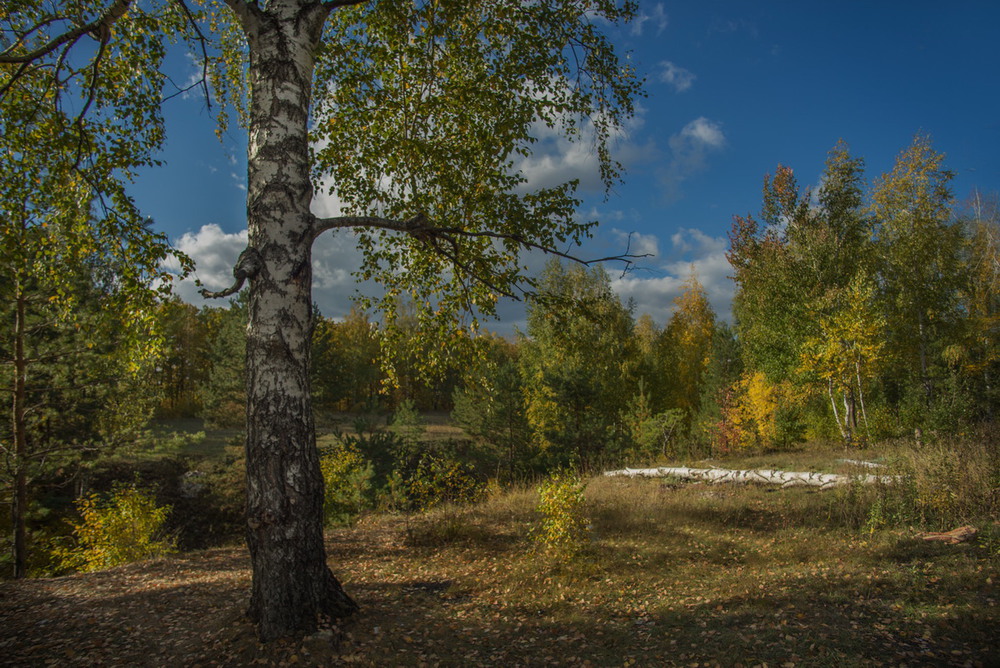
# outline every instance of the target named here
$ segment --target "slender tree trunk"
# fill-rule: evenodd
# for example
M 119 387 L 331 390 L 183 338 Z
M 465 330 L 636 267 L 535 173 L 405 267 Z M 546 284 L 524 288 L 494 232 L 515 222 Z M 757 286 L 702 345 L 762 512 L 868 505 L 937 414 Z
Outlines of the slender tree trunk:
M 15 321 L 14 344 L 14 387 L 12 403 L 12 432 L 15 456 L 14 467 L 14 487 L 11 506 L 13 534 L 12 556 L 13 560 L 13 578 L 26 578 L 27 568 L 26 517 L 28 496 L 27 491 L 27 473 L 26 400 L 26 388 L 27 362 L 24 349 L 25 335 L 26 300 L 20 280 L 15 278 Z
M 249 613 L 263 640 L 315 631 L 318 616 L 344 617 L 357 607 L 327 567 L 322 522 L 323 484 L 318 462 L 309 387 L 310 340 L 312 321 L 311 266 L 314 220 L 309 208 L 313 192 L 310 181 L 307 127 L 315 52 L 327 12 L 319 3 L 273 2 L 262 10 L 249 4 L 241 18 L 250 46 L 250 102 L 248 208 L 249 248 L 259 262 L 251 277 L 247 347 L 247 540 L 254 572 Z
M 860 362 L 856 362 L 856 377 L 859 402 L 866 432 L 870 432 L 870 427 L 868 419 L 863 395 L 862 382 L 860 372 Z
M 932 400 L 933 390 L 930 378 L 928 372 L 928 367 L 926 347 L 926 334 L 925 330 L 924 317 L 922 312 L 918 312 L 918 342 L 920 373 L 920 379 L 925 395 L 925 401 L 928 406 Z
M 845 442 L 849 442 L 848 437 L 840 418 L 833 389 L 833 382 L 831 379 L 828 383 L 828 391 L 834 416 L 839 430 Z

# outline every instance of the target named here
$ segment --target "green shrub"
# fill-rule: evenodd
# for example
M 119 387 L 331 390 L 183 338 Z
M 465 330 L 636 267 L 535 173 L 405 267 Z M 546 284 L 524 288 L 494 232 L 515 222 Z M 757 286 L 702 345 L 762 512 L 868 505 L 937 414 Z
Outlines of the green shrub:
M 473 467 L 464 463 L 439 457 L 432 454 L 426 454 L 420 458 L 416 468 L 408 479 L 408 499 L 417 510 L 425 511 L 445 502 L 456 503 L 470 503 L 480 499 L 484 489 L 484 483 L 476 477 Z
M 576 556 L 589 541 L 589 523 L 583 512 L 584 492 L 585 485 L 576 474 L 565 472 L 554 472 L 538 489 L 540 497 L 538 511 L 541 515 L 541 521 L 534 531 L 535 538 L 546 550 L 560 558 L 568 560 Z
M 94 493 L 75 502 L 81 517 L 79 523 L 71 522 L 77 545 L 69 548 L 56 548 L 61 567 L 65 569 L 92 571 L 141 560 L 165 556 L 176 551 L 173 539 L 165 535 L 164 529 L 170 510 L 169 506 L 157 506 L 155 498 L 149 493 L 132 486 L 117 486 L 106 499 Z
M 406 399 L 401 402 L 394 412 L 391 423 L 393 431 L 408 445 L 412 447 L 421 440 L 426 430 L 426 424 L 412 400 Z
M 320 459 L 320 467 L 324 482 L 324 520 L 327 525 L 351 525 L 363 511 L 369 506 L 374 472 L 373 466 L 353 445 L 338 440 L 334 445 L 326 448 Z

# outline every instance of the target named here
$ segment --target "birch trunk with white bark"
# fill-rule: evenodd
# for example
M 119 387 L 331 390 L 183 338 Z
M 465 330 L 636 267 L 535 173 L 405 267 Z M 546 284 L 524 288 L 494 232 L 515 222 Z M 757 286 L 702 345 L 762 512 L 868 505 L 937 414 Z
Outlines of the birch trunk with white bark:
M 309 368 L 312 310 L 311 248 L 316 220 L 310 210 L 313 191 L 309 175 L 308 122 L 315 53 L 329 9 L 317 2 L 271 2 L 262 10 L 254 4 L 234 3 L 250 47 L 249 83 L 251 87 L 248 159 L 248 248 L 240 262 L 250 284 L 247 365 L 247 540 L 252 562 L 252 590 L 249 613 L 262 640 L 314 631 L 318 616 L 343 617 L 357 609 L 327 566 L 322 523 L 323 483 L 319 467 L 310 397 Z

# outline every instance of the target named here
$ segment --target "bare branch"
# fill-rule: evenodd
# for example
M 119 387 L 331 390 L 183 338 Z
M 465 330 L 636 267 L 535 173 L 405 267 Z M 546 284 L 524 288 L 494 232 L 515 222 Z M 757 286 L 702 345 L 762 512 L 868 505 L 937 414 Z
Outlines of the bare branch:
M 60 15 L 56 15 L 46 19 L 32 27 L 19 37 L 0 53 L 0 58 L 14 52 L 33 33 L 40 30 L 48 25 L 59 22 L 69 20 L 69 16 Z
M 518 234 L 487 231 L 471 231 L 458 228 L 433 226 L 425 214 L 421 213 L 406 220 L 397 220 L 371 216 L 345 216 L 321 219 L 316 218 L 314 239 L 327 230 L 347 228 L 375 228 L 405 233 L 424 243 L 435 253 L 447 259 L 457 268 L 497 293 L 517 300 L 521 299 L 509 290 L 501 288 L 492 282 L 491 278 L 476 271 L 474 267 L 459 258 L 458 237 L 487 238 L 515 243 L 527 250 L 536 250 L 587 266 L 604 262 L 624 262 L 623 275 L 631 269 L 635 260 L 651 255 L 630 253 L 631 233 L 625 253 L 593 259 L 583 259 L 572 254 L 538 243 Z
M 202 76 L 200 82 L 203 87 L 207 108 L 212 108 L 210 94 L 208 87 L 208 69 L 209 58 L 207 50 L 207 40 L 190 9 L 184 0 L 174 0 L 182 9 L 195 32 L 202 52 Z

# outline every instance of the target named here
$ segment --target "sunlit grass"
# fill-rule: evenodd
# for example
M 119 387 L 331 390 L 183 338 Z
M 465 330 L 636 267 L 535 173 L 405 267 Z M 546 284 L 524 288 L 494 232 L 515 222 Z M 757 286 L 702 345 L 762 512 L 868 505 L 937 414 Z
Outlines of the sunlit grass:
M 537 494 L 532 487 L 494 493 L 477 506 L 442 508 L 420 517 L 371 517 L 357 534 L 337 533 L 333 540 L 346 539 L 359 550 L 338 561 L 338 568 L 366 611 L 353 622 L 343 655 L 367 664 L 438 662 L 448 665 L 581 665 L 588 661 L 596 665 L 676 665 L 681 663 L 847 665 L 910 662 L 921 664 L 995 656 L 998 644 L 989 628 L 996 628 L 998 558 L 980 545 L 928 545 L 905 531 L 858 532 L 844 525 L 833 507 L 836 495 L 808 490 L 673 484 L 664 481 L 594 478 L 587 483 L 585 511 L 591 523 L 591 543 L 570 563 L 551 560 L 528 536 L 537 519 Z

